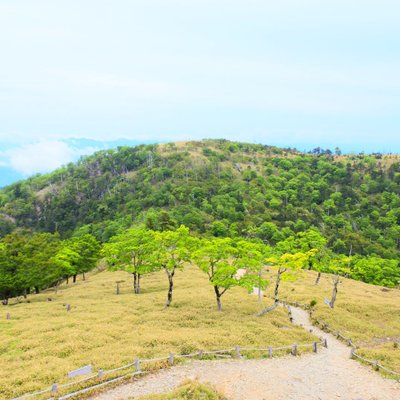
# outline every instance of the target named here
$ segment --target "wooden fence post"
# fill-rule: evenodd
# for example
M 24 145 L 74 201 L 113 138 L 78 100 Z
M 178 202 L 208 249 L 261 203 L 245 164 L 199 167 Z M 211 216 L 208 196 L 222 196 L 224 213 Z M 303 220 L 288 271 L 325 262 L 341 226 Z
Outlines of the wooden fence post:
M 236 358 L 241 358 L 240 348 L 241 347 L 237 345 L 235 346 Z
M 122 280 L 118 280 L 120 281 L 116 281 L 116 294 L 119 295 L 120 293 L 120 283 L 126 282 Z
M 58 388 L 57 384 L 53 384 L 51 390 L 51 392 L 53 395 L 57 393 Z
M 350 354 L 350 359 L 353 359 L 355 354 L 354 355 L 354 350 L 352 347 Z
M 136 358 L 134 362 L 136 372 L 139 372 L 140 370 L 140 359 Z
M 351 338 L 348 338 L 347 341 L 348 346 L 352 346 L 352 342 Z
M 295 356 L 297 355 L 297 344 L 293 344 L 292 349 L 292 355 Z
M 101 368 L 98 372 L 98 379 L 102 379 L 104 375 L 104 372 Z
M 9 312 L 6 314 L 6 319 L 9 320 L 11 319 L 11 316 Z
M 288 307 L 288 314 L 290 322 L 293 323 L 293 319 L 292 312 L 290 307 Z
M 174 354 L 172 353 L 170 353 L 169 357 L 169 361 L 170 365 L 173 365 L 174 363 Z
M 203 350 L 200 350 L 199 352 L 199 356 L 202 360 L 203 356 Z
M 323 338 L 323 345 L 326 349 L 328 346 L 326 337 L 324 340 Z
M 66 305 L 66 310 L 69 312 L 71 309 L 71 305 L 69 304 Z
M 272 347 L 268 347 L 269 358 L 272 358 L 273 354 L 273 348 Z
M 316 353 L 317 353 L 317 342 L 313 342 L 313 352 Z

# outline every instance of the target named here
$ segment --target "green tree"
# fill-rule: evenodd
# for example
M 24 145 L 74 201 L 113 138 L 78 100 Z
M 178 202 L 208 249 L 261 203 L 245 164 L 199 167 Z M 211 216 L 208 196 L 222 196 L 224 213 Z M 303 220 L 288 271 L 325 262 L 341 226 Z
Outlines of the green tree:
M 182 225 L 175 231 L 171 231 L 155 232 L 154 237 L 157 244 L 157 250 L 155 254 L 157 264 L 161 266 L 165 271 L 168 278 L 169 285 L 168 290 L 167 301 L 164 307 L 168 307 L 171 305 L 173 292 L 174 281 L 173 281 L 176 271 L 183 269 L 185 263 L 189 262 L 196 242 L 190 235 L 189 229 Z
M 272 255 L 272 250 L 270 246 L 267 246 L 262 243 L 239 239 L 236 243 L 236 246 L 238 250 L 237 259 L 236 263 L 239 268 L 246 270 L 246 274 L 242 277 L 241 286 L 245 286 L 249 290 L 258 289 L 258 300 L 261 301 L 261 291 L 265 289 L 268 283 L 269 282 L 262 277 L 262 269 L 266 261 Z
M 218 310 L 222 311 L 221 297 L 232 287 L 241 285 L 248 286 L 248 277 L 240 278 L 237 275 L 241 264 L 237 262 L 239 255 L 239 251 L 235 245 L 234 241 L 230 238 L 214 238 L 210 239 L 201 239 L 198 248 L 193 254 L 193 259 L 202 271 L 206 273 L 214 289 Z
M 109 242 L 104 244 L 102 252 L 108 262 L 110 270 L 123 270 L 133 275 L 133 288 L 135 294 L 139 294 L 141 290 L 140 282 L 141 276 L 154 271 L 156 267 L 154 260 L 154 256 L 157 250 L 157 244 L 155 240 L 154 231 L 148 230 L 142 227 L 135 227 L 127 230 L 121 234 L 111 238 Z
M 11 295 L 18 296 L 22 294 L 26 295 L 33 288 L 37 293 L 42 289 L 50 286 L 59 278 L 59 272 L 53 262 L 53 258 L 62 244 L 57 234 L 43 233 L 36 233 L 25 230 L 18 230 L 6 236 L 2 240 L 0 263 L 0 274 L 3 287 L 3 298 L 5 299 Z
M 300 270 L 305 268 L 309 261 L 309 258 L 314 256 L 314 250 L 311 250 L 307 252 L 300 252 L 292 254 L 290 253 L 286 253 L 275 256 L 269 258 L 268 261 L 272 264 L 278 265 L 278 269 L 276 279 L 274 294 L 274 304 L 271 306 L 263 309 L 256 315 L 260 316 L 275 309 L 279 304 L 279 290 L 281 281 L 287 281 L 296 279 L 298 274 Z
M 66 242 L 66 245 L 69 246 L 72 251 L 76 252 L 79 256 L 79 261 L 76 265 L 76 269 L 73 275 L 73 282 L 75 282 L 77 274 L 83 274 L 83 279 L 85 279 L 85 273 L 90 271 L 96 267 L 97 262 L 100 257 L 100 251 L 101 247 L 99 243 L 95 237 L 90 234 L 82 234 L 82 235 L 73 237 Z

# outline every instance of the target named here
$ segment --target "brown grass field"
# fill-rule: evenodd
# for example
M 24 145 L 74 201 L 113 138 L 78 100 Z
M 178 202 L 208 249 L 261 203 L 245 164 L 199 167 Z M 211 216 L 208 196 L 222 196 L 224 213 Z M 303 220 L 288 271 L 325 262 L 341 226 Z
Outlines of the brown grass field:
M 76 284 L 63 285 L 56 295 L 53 290 L 29 297 L 30 304 L 25 301 L 3 307 L 0 323 L 0 398 L 7 399 L 48 387 L 55 382 L 59 384 L 68 382 L 67 372 L 88 364 L 93 365 L 93 370 L 114 368 L 132 362 L 136 357 L 143 358 L 166 356 L 171 352 L 179 354 L 202 349 L 207 350 L 228 348 L 236 345 L 247 346 L 277 347 L 297 343 L 311 343 L 315 338 L 301 328 L 291 325 L 285 310 L 281 307 L 267 316 L 260 318 L 253 316 L 263 305 L 258 304 L 256 296 L 250 296 L 243 288 L 236 288 L 226 293 L 222 298 L 224 310 L 220 313 L 216 310 L 216 304 L 213 290 L 205 274 L 194 267 L 189 267 L 183 271 L 177 271 L 173 303 L 171 309 L 163 310 L 167 292 L 167 280 L 163 271 L 142 278 L 143 294 L 133 295 L 131 275 L 123 272 L 103 272 L 89 274 L 86 281 L 79 280 Z M 115 295 L 115 284 L 116 280 L 126 280 L 121 285 L 121 295 Z M 71 304 L 71 311 L 67 313 L 65 304 Z M 5 318 L 7 311 L 12 315 L 10 321 Z
M 297 301 L 304 304 L 309 304 L 312 299 L 317 301 L 313 315 L 316 319 L 323 320 L 332 328 L 339 331 L 346 337 L 350 337 L 355 344 L 360 347 L 356 352 L 365 358 L 378 361 L 386 367 L 400 373 L 400 290 L 371 285 L 349 279 L 342 278 L 338 290 L 338 294 L 334 310 L 330 309 L 324 302 L 324 297 L 330 300 L 332 291 L 332 276 L 323 274 L 318 286 L 314 285 L 317 274 L 311 270 L 300 274 L 297 280 L 292 282 L 288 281 L 282 283 L 280 294 L 281 298 L 293 302 Z M 274 282 L 274 268 L 269 268 L 271 272 L 267 274 L 272 285 Z
M 57 295 L 52 289 L 38 295 L 33 295 L 17 304 L 13 299 L 10 305 L 2 308 L 0 323 L 0 398 L 7 399 L 45 388 L 54 383 L 68 383 L 67 372 L 90 363 L 94 371 L 113 368 L 132 362 L 136 357 L 143 358 L 166 356 L 171 352 L 185 354 L 201 349 L 208 350 L 227 348 L 235 345 L 256 347 L 281 346 L 297 343 L 310 343 L 316 338 L 301 328 L 290 324 L 286 311 L 281 307 L 262 317 L 254 317 L 255 313 L 271 302 L 274 283 L 274 269 L 269 267 L 270 284 L 261 304 L 257 303 L 257 297 L 249 295 L 244 289 L 236 288 L 229 291 L 222 298 L 224 310 L 220 314 L 216 309 L 214 294 L 205 274 L 192 266 L 176 274 L 173 306 L 167 310 L 163 309 L 167 288 L 167 280 L 162 271 L 142 278 L 142 295 L 133 295 L 131 276 L 123 272 L 98 272 L 89 274 L 86 281 L 79 280 L 76 284 L 62 285 Z M 335 308 L 331 310 L 322 300 L 330 297 L 332 288 L 330 275 L 323 275 L 318 286 L 314 285 L 316 272 L 303 272 L 295 282 L 286 281 L 281 284 L 281 298 L 306 304 L 315 298 L 317 302 L 313 316 L 324 320 L 333 328 L 352 338 L 359 347 L 358 354 L 378 361 L 396 371 L 400 370 L 400 340 L 400 290 L 386 289 L 342 278 Z M 120 296 L 115 294 L 116 280 L 123 280 Z M 65 304 L 71 304 L 71 311 L 67 313 Z M 5 318 L 7 311 L 12 315 L 10 321 Z M 259 353 L 246 356 L 267 357 Z

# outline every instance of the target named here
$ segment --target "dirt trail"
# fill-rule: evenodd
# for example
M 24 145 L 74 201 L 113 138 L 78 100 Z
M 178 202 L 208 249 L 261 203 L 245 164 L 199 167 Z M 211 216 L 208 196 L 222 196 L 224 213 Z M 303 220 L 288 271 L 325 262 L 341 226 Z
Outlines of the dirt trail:
M 197 379 L 202 382 L 207 382 L 213 385 L 230 400 L 329 400 L 333 399 L 350 400 L 400 400 L 400 383 L 383 378 L 369 367 L 364 366 L 349 358 L 350 349 L 331 335 L 326 333 L 311 325 L 308 315 L 304 310 L 292 307 L 294 323 L 298 324 L 322 338 L 326 338 L 328 342 L 328 349 L 318 347 L 318 354 L 307 354 L 300 357 L 289 356 L 280 358 L 260 360 L 194 361 L 186 365 L 181 365 L 144 377 L 136 382 L 120 386 L 93 398 L 97 400 L 112 400 L 132 398 L 147 394 L 163 393 L 171 391 L 187 379 Z

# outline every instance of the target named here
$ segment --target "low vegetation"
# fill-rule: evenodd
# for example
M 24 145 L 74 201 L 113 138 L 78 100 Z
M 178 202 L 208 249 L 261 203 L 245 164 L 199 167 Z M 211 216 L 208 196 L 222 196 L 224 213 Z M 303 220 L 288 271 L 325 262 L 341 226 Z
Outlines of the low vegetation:
M 346 337 L 350 337 L 355 344 L 360 347 L 356 352 L 369 360 L 376 360 L 388 368 L 400 373 L 400 290 L 371 285 L 345 278 L 341 278 L 338 287 L 337 300 L 333 309 L 324 303 L 324 299 L 330 300 L 332 292 L 334 277 L 329 274 L 322 274 L 319 283 L 315 285 L 317 273 L 312 271 L 301 271 L 295 281 L 287 281 L 282 283 L 280 289 L 281 299 L 308 305 L 313 301 L 313 318 L 324 321 L 332 328 L 339 331 Z M 276 274 L 275 268 L 270 267 L 267 275 L 271 280 Z
M 149 274 L 142 286 L 140 295 L 133 294 L 131 274 L 122 271 L 94 273 L 89 274 L 84 281 L 79 277 L 75 284 L 61 285 L 57 294 L 51 289 L 15 304 L 12 298 L 8 306 L 2 308 L 3 316 L 0 320 L 0 369 L 8 372 L 0 375 L 0 397 L 7 399 L 50 386 L 54 382 L 61 383 L 67 381 L 67 372 L 90 363 L 94 370 L 114 368 L 131 362 L 137 357 L 144 359 L 152 357 L 166 356 L 171 352 L 178 354 L 187 354 L 197 350 L 219 349 L 230 348 L 236 345 L 256 347 L 281 346 L 313 342 L 315 337 L 290 323 L 286 311 L 280 307 L 264 318 L 254 316 L 264 305 L 257 302 L 257 296 L 250 296 L 244 288 L 234 287 L 224 295 L 224 310 L 220 313 L 215 306 L 215 295 L 206 275 L 195 266 L 189 266 L 175 276 L 174 300 L 169 308 L 165 310 L 165 301 L 168 284 L 164 271 Z M 120 295 L 116 295 L 115 281 L 120 281 Z M 267 357 L 267 354 L 257 353 L 249 356 Z M 6 311 L 10 313 L 11 320 L 4 319 Z M 66 311 L 66 304 L 71 304 L 71 311 Z
M 400 369 L 399 333 L 400 329 L 400 197 L 400 163 L 398 157 L 370 156 L 343 156 L 319 149 L 307 155 L 288 149 L 223 141 L 204 141 L 191 143 L 128 147 L 98 153 L 44 176 L 36 176 L 0 190 L 0 298 L 9 319 L 0 319 L 0 368 L 9 374 L 0 378 L 0 394 L 10 397 L 64 380 L 66 372 L 89 363 L 96 369 L 107 369 L 131 362 L 134 357 L 142 358 L 238 345 L 276 346 L 313 341 L 310 334 L 290 324 L 284 310 L 277 305 L 283 299 L 311 304 L 314 316 L 350 337 L 360 346 L 359 353 L 396 370 Z M 246 293 L 256 287 L 261 291 L 267 286 L 267 296 L 260 301 Z M 106 272 L 88 274 L 100 261 Z M 266 274 L 262 266 L 271 264 Z M 363 284 L 352 279 L 376 285 Z
M 133 224 L 145 223 L 149 229 L 166 230 L 185 224 L 191 231 L 225 237 L 253 235 L 272 244 L 314 227 L 326 238 L 328 248 L 338 254 L 348 255 L 351 247 L 353 254 L 400 261 L 400 157 L 377 154 L 340 155 L 340 150 L 331 151 L 318 148 L 307 154 L 291 149 L 222 140 L 206 140 L 195 142 L 145 145 L 101 151 L 43 176 L 38 175 L 0 190 L 0 237 L 20 226 L 38 231 L 58 232 L 64 237 L 69 237 L 77 230 L 94 234 L 101 243 Z
M 219 393 L 211 386 L 207 384 L 203 384 L 196 381 L 189 381 L 183 383 L 179 388 L 170 393 L 166 394 L 153 395 L 143 396 L 138 399 L 140 400 L 225 400 L 225 397 Z

